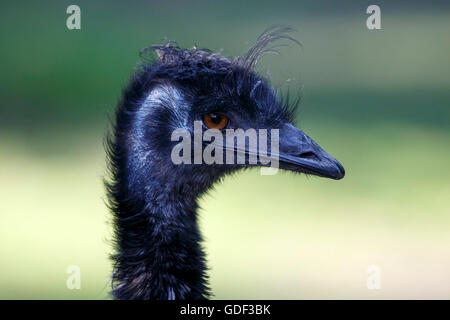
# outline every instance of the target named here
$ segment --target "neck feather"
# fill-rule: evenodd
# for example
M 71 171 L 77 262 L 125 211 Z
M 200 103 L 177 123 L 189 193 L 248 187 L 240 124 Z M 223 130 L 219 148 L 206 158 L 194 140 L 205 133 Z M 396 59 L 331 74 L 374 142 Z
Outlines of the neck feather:
M 143 156 L 143 152 L 128 142 L 130 134 L 122 128 L 116 126 L 113 139 L 108 139 L 107 148 L 111 178 L 106 184 L 110 209 L 113 214 L 116 252 L 112 257 L 114 262 L 113 285 L 113 296 L 118 299 L 203 299 L 209 296 L 206 278 L 205 258 L 200 246 L 201 238 L 197 223 L 197 199 L 203 190 L 195 188 L 193 183 L 177 181 L 176 174 L 168 174 L 163 178 L 159 175 L 160 165 Z
M 208 297 L 205 271 L 206 271 L 204 255 L 200 246 L 201 238 L 197 223 L 197 206 L 195 198 L 173 197 L 165 189 L 156 185 L 145 193 L 115 198 L 116 204 L 114 211 L 115 217 L 115 236 L 117 252 L 113 257 L 115 264 L 115 270 L 113 276 L 114 289 L 113 294 L 116 299 L 200 299 Z

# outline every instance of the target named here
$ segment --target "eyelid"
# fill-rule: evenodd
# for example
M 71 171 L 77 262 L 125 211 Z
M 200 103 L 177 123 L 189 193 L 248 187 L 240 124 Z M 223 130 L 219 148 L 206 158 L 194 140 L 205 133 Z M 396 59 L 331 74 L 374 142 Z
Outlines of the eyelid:
M 220 129 L 215 129 L 221 131 L 225 131 L 226 129 L 230 129 L 229 124 L 231 122 L 228 122 L 226 126 L 224 128 Z M 210 130 L 210 128 L 209 128 L 205 125 L 203 121 L 202 120 L 202 125 L 205 130 Z

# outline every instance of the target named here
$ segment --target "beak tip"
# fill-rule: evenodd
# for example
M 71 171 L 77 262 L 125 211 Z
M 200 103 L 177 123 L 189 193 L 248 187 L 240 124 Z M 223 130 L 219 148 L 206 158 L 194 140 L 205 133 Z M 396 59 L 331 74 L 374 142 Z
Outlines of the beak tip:
M 337 161 L 336 162 L 336 168 L 338 172 L 336 174 L 334 178 L 335 180 L 339 180 L 343 178 L 344 178 L 345 174 L 345 170 L 343 166 Z

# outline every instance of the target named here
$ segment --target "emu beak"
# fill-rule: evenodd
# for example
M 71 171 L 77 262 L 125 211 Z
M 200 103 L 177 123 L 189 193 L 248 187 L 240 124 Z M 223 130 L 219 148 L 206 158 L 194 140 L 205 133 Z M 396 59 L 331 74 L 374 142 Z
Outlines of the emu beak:
M 338 180 L 343 178 L 345 174 L 345 171 L 342 165 L 333 157 L 326 152 L 314 141 L 303 132 L 301 130 L 290 124 L 286 124 L 280 131 L 279 148 L 279 154 L 280 168 L 282 169 L 305 173 Z

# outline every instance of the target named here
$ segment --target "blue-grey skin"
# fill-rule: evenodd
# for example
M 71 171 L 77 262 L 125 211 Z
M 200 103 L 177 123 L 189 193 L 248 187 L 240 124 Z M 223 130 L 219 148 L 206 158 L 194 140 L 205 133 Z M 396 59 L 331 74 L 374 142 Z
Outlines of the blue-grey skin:
M 108 203 L 114 218 L 115 245 L 113 283 L 113 296 L 118 299 L 207 299 L 210 295 L 207 280 L 205 257 L 201 247 L 201 237 L 197 224 L 197 199 L 225 175 L 243 168 L 261 165 L 205 164 L 187 164 L 175 165 L 171 160 L 171 151 L 176 142 L 171 141 L 171 134 L 175 129 L 184 128 L 192 132 L 194 120 L 201 121 L 203 115 L 214 112 L 226 115 L 229 120 L 227 128 L 279 129 L 280 136 L 279 147 L 280 168 L 296 172 L 337 179 L 344 177 L 343 167 L 293 124 L 295 108 L 278 100 L 275 91 L 269 86 L 268 81 L 256 74 L 253 68 L 259 56 L 267 50 L 267 45 L 277 39 L 292 39 L 285 33 L 291 30 L 287 28 L 274 28 L 263 33 L 247 54 L 234 60 L 203 50 L 194 49 L 184 50 L 172 44 L 151 47 L 159 56 L 154 61 L 143 63 L 134 74 L 124 91 L 116 112 L 113 128 L 106 141 L 110 177 L 105 183 L 108 195 Z

